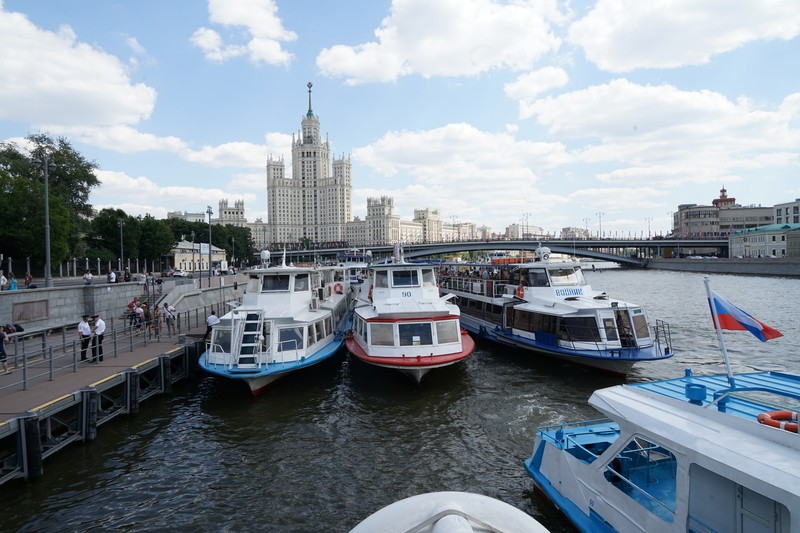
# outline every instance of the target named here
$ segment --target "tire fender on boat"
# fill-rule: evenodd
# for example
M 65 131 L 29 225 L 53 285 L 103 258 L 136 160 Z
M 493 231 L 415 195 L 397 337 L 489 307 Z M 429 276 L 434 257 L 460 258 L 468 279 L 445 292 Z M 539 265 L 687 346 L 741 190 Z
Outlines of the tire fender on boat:
M 333 287 L 335 293 L 338 294 L 342 294 L 343 292 L 343 287 L 342 283 L 338 282 L 336 282 Z
M 370 285 L 368 291 L 368 299 L 371 300 L 372 300 L 373 287 L 374 286 Z
M 525 294 L 524 288 L 522 285 L 518 285 L 520 286 L 517 286 L 515 294 L 517 298 L 523 299 Z
M 798 420 L 800 420 L 800 413 L 787 410 L 776 410 L 762 413 L 757 416 L 757 419 L 759 423 L 791 432 L 798 433 Z

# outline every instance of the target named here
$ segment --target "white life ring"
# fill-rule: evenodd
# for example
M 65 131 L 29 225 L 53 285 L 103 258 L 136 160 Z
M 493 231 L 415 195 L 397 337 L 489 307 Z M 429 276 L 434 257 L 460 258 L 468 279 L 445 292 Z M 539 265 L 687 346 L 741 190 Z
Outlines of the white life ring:
M 333 287 L 334 292 L 338 294 L 342 294 L 343 290 L 343 286 L 342 283 L 338 282 L 336 282 Z

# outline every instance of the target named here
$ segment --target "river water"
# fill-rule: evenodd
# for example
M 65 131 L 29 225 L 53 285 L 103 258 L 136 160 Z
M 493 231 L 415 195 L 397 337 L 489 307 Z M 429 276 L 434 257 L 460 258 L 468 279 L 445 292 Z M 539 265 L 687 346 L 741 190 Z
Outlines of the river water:
M 624 382 L 620 379 L 480 343 L 472 356 L 463 363 L 429 373 L 420 387 L 401 374 L 366 366 L 343 353 L 311 369 L 276 382 L 256 401 L 243 386 L 204 376 L 193 382 L 178 384 L 170 396 L 146 400 L 137 416 L 119 418 L 99 428 L 97 441 L 71 446 L 45 462 L 43 479 L 36 482 L 13 482 L 1 487 L 0 530 L 29 532 L 116 531 L 216 531 L 345 532 L 385 505 L 416 494 L 444 490 L 469 491 L 498 498 L 531 514 L 553 531 L 572 531 L 565 519 L 534 491 L 521 462 L 530 455 L 536 426 L 597 417 L 586 401 L 595 389 Z M 659 271 L 598 270 L 585 275 L 594 288 L 645 306 L 651 319 L 660 318 L 670 323 L 675 356 L 667 361 L 640 364 L 626 380 L 637 381 L 674 377 L 690 366 L 697 374 L 724 372 L 700 274 Z M 725 338 L 734 371 L 780 369 L 800 373 L 800 326 L 797 319 L 800 279 L 715 275 L 710 282 L 716 291 L 786 336 L 763 344 L 747 332 L 725 332 Z

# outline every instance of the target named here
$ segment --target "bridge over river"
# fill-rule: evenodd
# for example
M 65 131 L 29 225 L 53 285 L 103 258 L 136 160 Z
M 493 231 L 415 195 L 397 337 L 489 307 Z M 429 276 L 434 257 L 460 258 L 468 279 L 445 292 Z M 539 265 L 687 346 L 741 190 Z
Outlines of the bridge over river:
M 626 266 L 643 267 L 650 258 L 659 258 L 684 257 L 696 255 L 713 255 L 719 257 L 728 257 L 728 239 L 608 239 L 586 240 L 552 240 L 491 240 L 404 244 L 404 251 L 406 259 L 422 258 L 456 254 L 462 252 L 523 251 L 533 252 L 540 244 L 547 247 L 554 253 L 583 257 L 595 260 L 615 262 Z M 287 259 L 296 262 L 334 261 L 339 254 L 348 250 L 348 248 L 313 248 L 287 251 Z M 375 245 L 364 248 L 372 252 L 375 261 L 390 256 L 393 251 L 393 245 Z

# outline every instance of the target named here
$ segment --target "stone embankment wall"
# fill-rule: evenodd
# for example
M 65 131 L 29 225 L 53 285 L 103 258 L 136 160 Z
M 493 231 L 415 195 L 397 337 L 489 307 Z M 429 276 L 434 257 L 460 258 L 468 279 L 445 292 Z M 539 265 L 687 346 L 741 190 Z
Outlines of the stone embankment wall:
M 645 268 L 665 270 L 707 273 L 792 277 L 800 277 L 800 259 L 794 258 L 771 258 L 711 259 L 706 258 L 702 259 L 648 259 Z
M 93 315 L 98 312 L 107 322 L 111 319 L 123 317 L 128 302 L 135 297 L 150 303 L 150 308 L 166 300 L 177 307 L 179 300 L 186 299 L 188 304 L 203 305 L 202 300 L 223 301 L 239 299 L 244 291 L 246 277 L 236 276 L 212 279 L 214 287 L 200 287 L 200 280 L 185 280 L 164 282 L 162 293 L 147 294 L 142 284 L 134 282 L 110 284 L 104 283 L 85 285 L 80 284 L 50 288 L 22 289 L 14 291 L 0 291 L 0 324 L 18 324 L 29 330 L 60 327 L 77 324 L 83 314 Z

